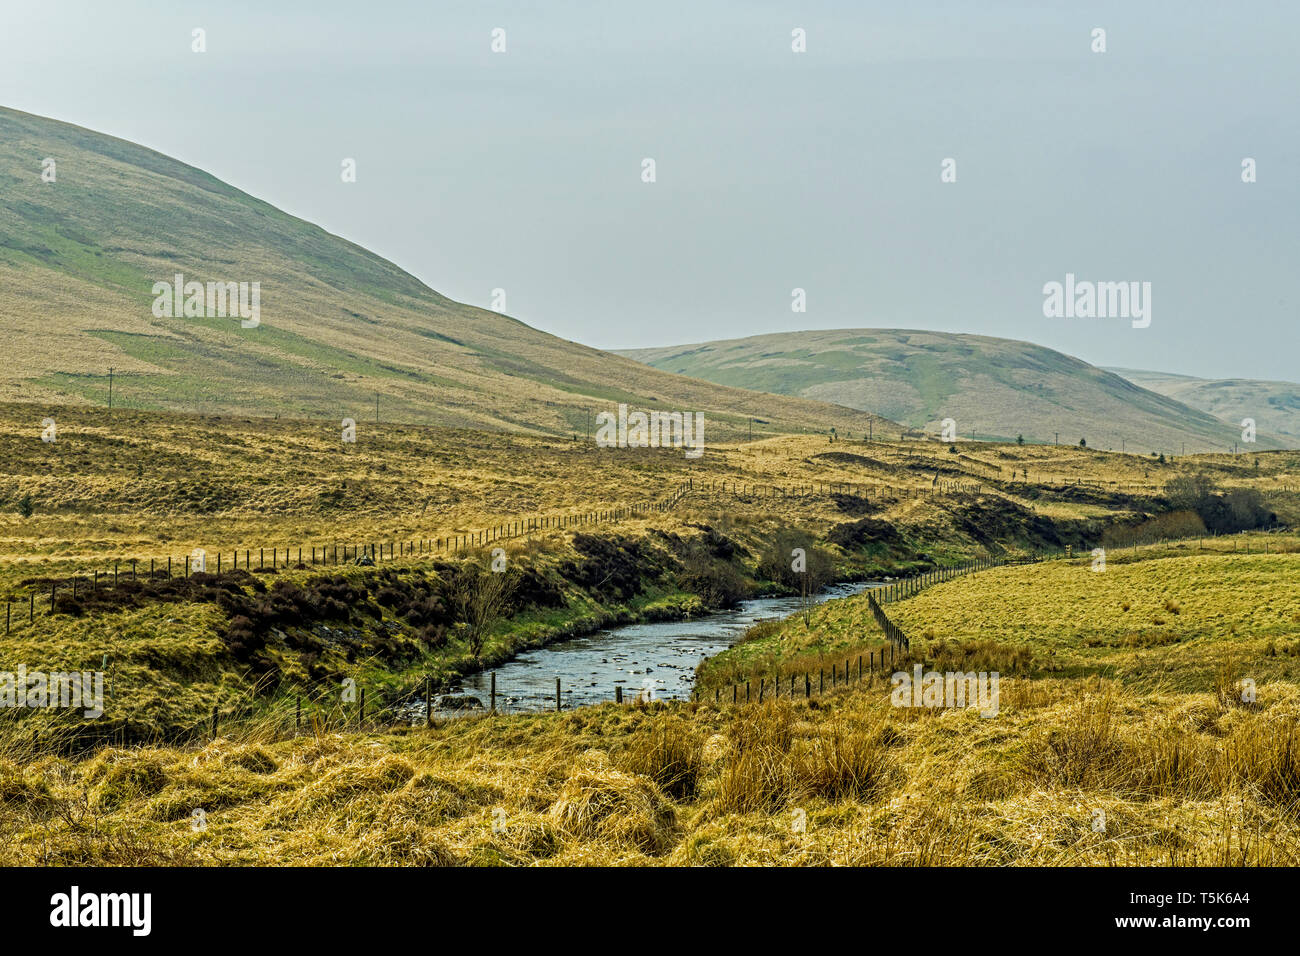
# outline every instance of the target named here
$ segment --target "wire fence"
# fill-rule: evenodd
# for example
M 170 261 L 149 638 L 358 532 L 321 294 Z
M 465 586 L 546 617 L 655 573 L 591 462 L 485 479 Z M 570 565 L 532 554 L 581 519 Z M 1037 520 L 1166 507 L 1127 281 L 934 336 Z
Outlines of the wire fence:
M 876 586 L 865 592 L 868 607 L 881 630 L 885 642 L 884 646 L 846 657 L 841 671 L 838 662 L 832 662 L 829 669 L 831 690 L 867 679 L 876 674 L 887 674 L 910 656 L 911 641 L 899 626 L 887 616 L 883 605 L 906 599 L 931 586 L 984 570 L 1009 564 L 1024 563 L 1021 559 L 982 557 L 957 564 L 910 574 L 896 581 Z M 745 702 L 762 702 L 769 693 L 774 698 L 780 698 L 782 687 L 788 685 L 787 696 L 814 697 L 813 671 L 797 663 L 777 668 L 766 674 L 752 674 L 745 679 L 728 682 L 731 702 Z M 826 693 L 827 668 L 822 666 L 817 669 L 816 693 Z M 724 698 L 723 686 L 714 687 L 714 701 L 721 702 Z M 856 656 L 856 679 L 853 667 Z
M 118 588 L 123 581 L 169 582 L 178 578 L 190 579 L 193 575 L 243 570 L 252 574 L 348 565 L 372 566 L 384 561 L 416 560 L 437 555 L 456 556 L 478 549 L 548 531 L 600 526 L 633 518 L 671 512 L 691 489 L 689 480 L 678 484 L 664 500 L 564 515 L 544 515 L 501 522 L 474 532 L 418 539 L 305 545 L 294 546 L 233 549 L 211 553 L 199 548 L 182 557 L 148 558 L 148 572 L 143 569 L 145 558 L 116 559 L 110 568 L 74 574 L 60 580 L 49 577 L 38 579 L 42 588 L 48 584 L 48 598 L 33 584 L 27 584 L 26 600 L 15 601 L 12 591 L 6 600 L 5 634 L 26 617 L 28 624 L 35 624 L 38 598 L 49 614 L 57 613 L 60 590 L 74 599 L 106 588 Z

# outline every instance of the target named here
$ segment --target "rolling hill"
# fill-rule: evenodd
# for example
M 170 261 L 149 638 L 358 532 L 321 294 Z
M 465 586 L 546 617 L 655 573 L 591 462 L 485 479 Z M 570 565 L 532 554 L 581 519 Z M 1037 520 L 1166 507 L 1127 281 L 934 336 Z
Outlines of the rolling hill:
M 112 367 L 114 405 L 144 409 L 257 416 L 373 420 L 377 394 L 381 420 L 564 434 L 585 433 L 595 413 L 620 402 L 647 409 L 707 412 L 711 440 L 748 430 L 751 415 L 757 432 L 815 430 L 864 431 L 871 416 L 813 400 L 767 395 L 681 377 L 541 332 L 507 316 L 448 300 L 390 262 L 234 188 L 208 174 L 141 146 L 64 123 L 0 107 L 0 312 L 7 332 L 0 370 L 0 400 L 61 404 L 106 403 Z M 237 317 L 156 317 L 154 283 L 171 283 L 178 273 L 188 282 L 260 284 L 260 324 L 245 329 Z M 54 182 L 42 180 L 43 160 L 55 159 Z
M 1292 382 L 1245 379 L 1229 379 L 1215 380 L 1155 371 L 1109 368 L 1115 373 L 1142 387 L 1159 393 L 1232 423 L 1239 423 L 1245 418 L 1254 418 L 1258 430 L 1300 444 L 1300 384 Z
M 1240 428 L 1172 398 L 1141 387 L 1113 373 L 1055 351 L 1025 342 L 974 335 L 893 329 L 850 329 L 782 333 L 672 347 L 629 350 L 619 352 L 660 369 L 726 384 L 818 399 L 873 411 L 913 427 L 939 432 L 942 419 L 954 418 L 959 437 L 1046 442 L 1078 443 L 1083 438 L 1093 447 L 1144 454 L 1221 451 L 1240 439 Z M 1293 443 L 1260 430 L 1259 448 L 1290 447 Z

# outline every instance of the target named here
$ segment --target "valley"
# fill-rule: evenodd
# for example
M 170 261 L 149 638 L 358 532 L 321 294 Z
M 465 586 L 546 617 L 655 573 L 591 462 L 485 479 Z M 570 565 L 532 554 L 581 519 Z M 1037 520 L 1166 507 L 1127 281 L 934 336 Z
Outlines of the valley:
M 1300 610 L 1292 586 L 1300 558 L 1300 454 L 1286 385 L 1109 371 L 1023 340 L 898 328 L 803 330 L 611 354 L 442 295 L 384 258 L 166 155 L 69 124 L 0 107 L 0 304 L 9 332 L 0 366 L 0 774 L 0 864 L 49 866 L 534 865 L 1295 866 L 1300 860 Z M 58 156 L 58 177 L 32 176 L 33 156 Z M 1150 320 L 1150 283 L 1132 313 Z M 1258 433 L 1237 425 L 1259 404 Z

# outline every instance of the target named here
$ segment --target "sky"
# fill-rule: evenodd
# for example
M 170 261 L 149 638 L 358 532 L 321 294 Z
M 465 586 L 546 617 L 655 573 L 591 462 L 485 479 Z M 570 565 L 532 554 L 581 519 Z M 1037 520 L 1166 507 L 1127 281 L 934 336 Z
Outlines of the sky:
M 113 0 L 9 1 L 0 6 L 0 104 L 132 140 L 174 157 L 390 259 L 448 297 L 489 308 L 504 289 L 503 311 L 558 336 L 603 348 L 636 348 L 804 329 L 886 327 L 973 333 L 1033 341 L 1096 363 L 1206 376 L 1297 380 L 1300 242 L 1300 3 L 1113 2 L 656 0 L 410 2 Z M 1044 284 L 1075 281 L 1151 283 L 1149 326 L 1136 329 L 1128 318 L 1045 317 Z M 356 182 L 343 182 L 342 160 L 356 160 Z M 955 160 L 956 181 L 941 181 L 944 160 Z M 203 29 L 207 51 L 193 52 L 193 30 Z M 1256 182 L 1243 182 L 1244 159 L 1254 159 Z M 807 311 L 793 311 L 793 289 L 803 289 Z M 804 30 L 806 51 L 794 52 L 793 30 Z M 504 52 L 493 52 L 493 30 L 504 30 Z M 654 160 L 654 182 L 644 182 L 644 159 Z

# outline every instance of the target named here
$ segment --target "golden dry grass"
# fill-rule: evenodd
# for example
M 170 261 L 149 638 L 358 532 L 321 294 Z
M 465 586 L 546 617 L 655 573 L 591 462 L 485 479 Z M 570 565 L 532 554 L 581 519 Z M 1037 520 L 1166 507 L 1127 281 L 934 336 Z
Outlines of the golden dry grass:
M 991 720 L 967 711 L 915 711 L 890 707 L 884 690 L 855 689 L 818 700 L 739 707 L 688 704 L 591 708 L 570 714 L 471 718 L 426 731 L 223 740 L 191 748 L 110 749 L 83 760 L 48 757 L 29 763 L 0 760 L 0 823 L 11 837 L 0 850 L 0 862 L 41 864 L 722 865 L 1061 865 L 1088 864 L 1293 865 L 1300 861 L 1300 694 L 1294 684 L 1272 685 L 1254 707 L 1221 708 L 1210 694 L 1141 693 L 1110 681 L 1005 681 L 1001 712 Z M 655 779 L 681 762 L 675 745 L 658 767 L 643 748 L 647 737 L 665 733 L 682 738 L 696 770 L 695 786 L 675 796 Z
M 918 659 L 955 667 L 979 660 L 1006 670 L 999 717 L 890 708 L 886 681 L 837 686 L 823 697 L 732 707 L 727 702 L 593 708 L 569 714 L 465 719 L 437 727 L 348 733 L 326 718 L 295 736 L 283 706 L 224 727 L 217 742 L 155 744 L 66 756 L 53 728 L 10 722 L 0 734 L 0 826 L 11 835 L 0 862 L 271 864 L 988 864 L 1161 863 L 1294 864 L 1297 860 L 1295 754 L 1294 552 L 1200 553 L 1191 545 L 1110 554 L 1106 573 L 1090 572 L 1090 558 L 981 572 L 888 607 L 913 638 Z M 1144 460 L 1069 449 L 987 445 L 955 455 L 922 442 L 861 444 L 792 435 L 712 448 L 698 463 L 669 452 L 608 452 L 552 439 L 385 425 L 345 451 L 325 424 L 70 412 L 58 446 L 41 444 L 29 407 L 1 406 L 0 585 L 21 595 L 26 577 L 90 570 L 130 554 L 338 539 L 406 539 L 476 529 L 500 517 L 601 509 L 661 496 L 686 477 L 698 486 L 672 513 L 621 525 L 628 535 L 693 534 L 708 526 L 758 555 L 776 531 L 798 527 L 817 539 L 858 517 L 824 486 L 847 482 L 870 487 L 871 513 L 937 559 L 981 553 L 982 545 L 956 528 L 953 501 L 935 482 L 987 482 L 981 501 L 1018 503 L 1029 515 L 1067 507 L 1077 528 L 1128 513 L 1124 485 L 1154 494 L 1169 476 L 1208 466 L 1224 483 L 1284 487 L 1295 469 L 1289 453 L 1263 456 L 1263 468 L 1224 456 L 1155 469 Z M 201 714 L 221 691 L 250 702 L 253 689 L 221 660 L 213 608 L 181 602 L 76 619 L 57 616 L 8 636 L 7 654 L 87 667 L 116 639 L 141 653 L 112 658 L 115 687 L 159 680 L 157 706 Z M 773 627 L 715 663 L 717 680 L 782 664 L 833 664 L 883 645 L 863 601 L 847 600 Z M 509 543 L 512 559 L 563 560 L 569 553 L 565 534 Z M 992 486 L 988 462 L 1030 469 L 1030 482 Z M 753 486 L 820 484 L 808 497 L 774 498 Z M 1239 682 L 1250 675 L 1259 685 L 1258 703 L 1242 705 Z M 1087 480 L 1098 494 L 1074 502 L 1059 491 Z M 36 504 L 30 519 L 12 508 L 28 492 Z M 1293 500 L 1283 491 L 1271 497 L 1282 514 Z
M 1134 456 L 1038 446 L 984 446 L 958 457 L 929 442 L 831 442 L 825 437 L 781 436 L 748 443 L 710 443 L 706 455 L 693 461 L 670 449 L 599 449 L 587 441 L 428 427 L 359 423 L 356 444 L 344 445 L 336 422 L 178 416 L 85 408 L 0 405 L 0 583 L 18 576 L 111 570 L 112 561 L 172 557 L 179 567 L 194 547 L 214 553 L 243 549 L 305 548 L 337 543 L 400 542 L 468 533 L 517 518 L 598 511 L 663 498 L 687 480 L 697 488 L 667 520 L 737 527 L 807 528 L 815 533 L 852 517 L 827 493 L 841 487 L 865 490 L 880 509 L 872 517 L 921 525 L 936 517 L 927 502 L 947 482 L 974 485 L 1038 514 L 1075 521 L 1081 526 L 1131 512 L 1135 504 L 1114 494 L 1155 495 L 1174 476 L 1208 468 L 1224 486 L 1260 486 L 1283 519 L 1300 519 L 1299 485 L 1300 453 L 1263 453 L 1259 471 L 1243 456 L 1204 456 L 1158 467 Z M 58 442 L 42 443 L 40 420 L 48 414 L 58 421 Z M 771 497 L 773 488 L 812 490 L 806 498 Z M 935 524 L 930 538 L 941 547 L 953 528 Z M 29 497 L 32 515 L 24 518 L 19 505 Z M 1076 494 L 1071 482 L 1096 485 Z

